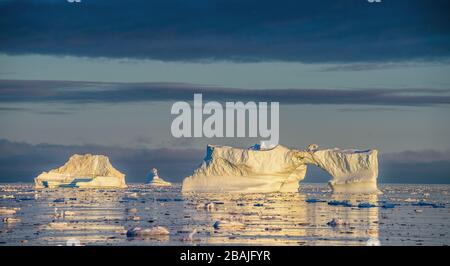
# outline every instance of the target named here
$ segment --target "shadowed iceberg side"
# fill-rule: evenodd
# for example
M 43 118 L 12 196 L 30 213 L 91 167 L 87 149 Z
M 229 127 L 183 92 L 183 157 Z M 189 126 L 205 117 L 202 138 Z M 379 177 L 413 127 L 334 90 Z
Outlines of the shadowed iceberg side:
M 73 187 L 88 188 L 126 188 L 125 175 L 114 168 L 111 164 L 108 157 L 103 155 L 94 155 L 90 154 L 80 155 L 76 154 L 71 156 L 69 160 L 61 167 L 47 172 L 42 172 L 39 176 L 35 178 L 35 187 L 38 188 Z
M 298 192 L 299 182 L 304 179 L 308 164 L 314 164 L 328 172 L 333 178 L 329 183 L 334 192 L 368 193 L 377 192 L 378 163 L 376 150 L 359 151 L 355 150 L 341 150 L 337 149 L 317 150 L 318 145 L 311 145 L 306 151 L 291 149 L 279 145 L 271 149 L 261 150 L 251 148 L 245 149 L 222 146 L 208 145 L 206 156 L 200 167 L 194 171 L 194 175 L 184 178 L 182 192 L 248 192 L 252 193 L 261 192 Z

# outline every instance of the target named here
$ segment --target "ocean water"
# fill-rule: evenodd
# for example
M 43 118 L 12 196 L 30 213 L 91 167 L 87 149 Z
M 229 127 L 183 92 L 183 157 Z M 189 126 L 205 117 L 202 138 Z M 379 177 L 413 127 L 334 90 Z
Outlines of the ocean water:
M 450 185 L 381 185 L 380 190 L 384 193 L 377 195 L 344 195 L 332 194 L 326 184 L 306 184 L 302 183 L 299 193 L 238 194 L 182 194 L 179 183 L 172 188 L 150 188 L 142 184 L 132 184 L 125 190 L 83 189 L 66 188 L 35 190 L 32 184 L 0 184 L 0 245 L 66 245 L 70 244 L 93 245 L 450 245 L 450 235 Z M 126 231 L 134 227 L 150 228 L 154 226 L 163 226 L 169 230 L 170 235 L 148 238 L 127 237 Z M 215 229 L 213 225 L 218 221 L 231 221 L 242 225 L 238 228 L 225 228 Z M 211 202 L 210 209 L 204 207 Z

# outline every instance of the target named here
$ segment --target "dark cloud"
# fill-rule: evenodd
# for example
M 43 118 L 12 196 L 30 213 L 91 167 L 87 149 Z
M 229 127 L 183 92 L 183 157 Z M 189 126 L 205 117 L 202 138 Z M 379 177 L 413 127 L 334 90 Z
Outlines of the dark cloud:
M 0 51 L 10 54 L 23 54 L 36 53 L 41 54 L 120 58 L 144 58 L 164 60 L 198 61 L 221 60 L 246 61 L 265 61 L 269 60 L 319 62 L 383 61 L 444 58 L 450 55 L 450 32 L 448 12 L 450 4 L 448 0 L 436 0 L 432 1 L 410 0 L 384 1 L 372 4 L 365 0 L 282 1 L 256 0 L 245 1 L 237 0 L 198 0 L 194 1 L 176 0 L 127 1 L 119 0 L 89 1 L 71 4 L 66 1 L 46 0 L 34 0 L 12 1 L 0 1 Z
M 442 162 L 450 162 L 450 150 L 442 151 L 438 151 L 431 149 L 426 150 L 416 151 L 404 151 L 397 153 L 384 154 L 383 157 L 386 160 L 391 162 L 402 163 L 414 162 L 419 163 Z
M 32 108 L 18 107 L 0 107 L 0 114 L 3 112 L 23 112 L 36 114 L 49 115 L 67 115 L 72 113 L 72 112 L 56 110 L 52 110 L 44 111 L 40 110 L 38 111 Z
M 6 103 L 25 102 L 39 102 L 90 103 L 112 103 L 154 101 L 193 101 L 193 93 L 202 93 L 205 100 L 230 101 L 277 101 L 283 104 L 331 104 L 364 105 L 413 106 L 446 105 L 450 104 L 450 89 L 316 89 L 243 89 L 216 87 L 208 87 L 199 85 L 180 83 L 116 83 L 57 81 L 7 80 L 0 80 L 0 102 Z
M 377 112 L 390 111 L 397 112 L 401 111 L 401 109 L 393 107 L 357 107 L 355 108 L 349 107 L 345 108 L 338 108 L 337 110 L 341 112 Z
M 320 71 L 325 72 L 331 72 L 368 71 L 385 70 L 405 68 L 409 68 L 432 67 L 438 67 L 447 65 L 450 62 L 447 60 L 440 60 L 442 61 L 429 62 L 431 61 L 423 62 L 418 61 L 410 62 L 398 62 L 376 63 L 355 63 L 339 64 L 335 64 L 330 66 L 326 66 L 320 69 Z
M 450 183 L 450 150 L 439 151 L 428 149 L 430 150 L 410 151 L 404 151 L 396 153 L 382 154 L 379 159 L 380 169 L 379 174 L 381 182 L 390 183 Z
M 0 140 L 0 182 L 32 182 L 34 177 L 44 171 L 63 165 L 73 153 L 83 154 L 87 153 L 108 155 L 114 167 L 126 174 L 127 182 L 144 182 L 147 174 L 152 167 L 157 167 L 164 178 L 174 182 L 181 182 L 184 177 L 192 174 L 194 169 L 201 163 L 204 153 L 204 149 L 180 149 L 174 148 L 166 149 L 139 149 L 112 147 L 95 145 L 61 145 L 43 144 L 33 145 L 26 143 L 11 142 L 7 140 Z M 380 165 L 379 181 L 386 183 L 450 183 L 450 178 L 448 174 L 450 170 L 450 151 L 441 151 L 428 150 L 424 151 L 408 151 L 392 154 L 381 154 L 379 159 Z M 316 167 L 310 167 L 305 180 L 309 182 L 328 182 L 331 176 Z

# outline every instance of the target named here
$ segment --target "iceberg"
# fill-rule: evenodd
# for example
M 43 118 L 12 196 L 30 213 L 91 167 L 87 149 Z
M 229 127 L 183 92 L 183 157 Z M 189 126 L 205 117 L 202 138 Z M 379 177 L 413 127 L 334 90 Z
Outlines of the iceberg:
M 253 146 L 247 149 L 236 148 L 227 146 L 207 145 L 206 155 L 201 165 L 194 171 L 193 175 L 186 177 L 183 181 L 182 192 L 229 192 L 248 193 L 281 192 L 298 192 L 299 182 L 304 179 L 307 169 L 307 165 L 315 165 L 329 173 L 332 177 L 329 183 L 334 192 L 351 193 L 367 193 L 378 192 L 377 185 L 378 167 L 377 150 L 351 150 L 331 149 L 319 150 L 317 144 L 312 144 L 305 150 L 290 149 L 281 145 L 266 149 L 259 146 Z
M 158 175 L 158 170 L 155 168 L 153 168 L 152 171 L 152 177 L 148 179 L 146 183 L 151 186 L 170 186 L 173 185 L 169 182 L 165 181 L 161 178 Z
M 308 164 L 313 164 L 329 173 L 333 178 L 328 182 L 334 192 L 345 193 L 367 193 L 378 192 L 377 186 L 378 168 L 378 151 L 374 149 L 372 150 L 357 150 L 353 149 L 343 150 L 336 148 L 332 149 L 307 151 L 299 151 L 298 154 L 302 159 L 302 161 Z
M 61 167 L 42 173 L 34 179 L 36 189 L 45 188 L 69 187 L 90 188 L 126 188 L 125 175 L 112 166 L 107 156 L 101 155 L 84 154 L 84 155 L 75 154 L 71 156 L 67 162 Z
M 205 158 L 200 167 L 196 169 L 193 175 L 185 178 L 181 189 L 185 192 L 191 191 L 198 192 L 262 192 L 279 191 L 288 192 L 297 191 L 298 187 L 298 182 L 304 179 L 306 172 L 306 165 L 296 160 L 295 151 L 279 145 L 271 149 L 264 150 L 256 149 L 244 149 L 222 146 L 208 145 Z

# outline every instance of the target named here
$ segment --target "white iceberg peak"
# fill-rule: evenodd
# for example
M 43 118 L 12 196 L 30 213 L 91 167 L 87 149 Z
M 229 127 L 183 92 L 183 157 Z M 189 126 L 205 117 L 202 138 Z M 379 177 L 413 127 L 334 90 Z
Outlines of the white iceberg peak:
M 149 176 L 146 183 L 152 186 L 170 186 L 173 185 L 169 182 L 165 181 L 161 178 L 158 175 L 158 171 L 156 168 L 152 168 L 152 177 Z

